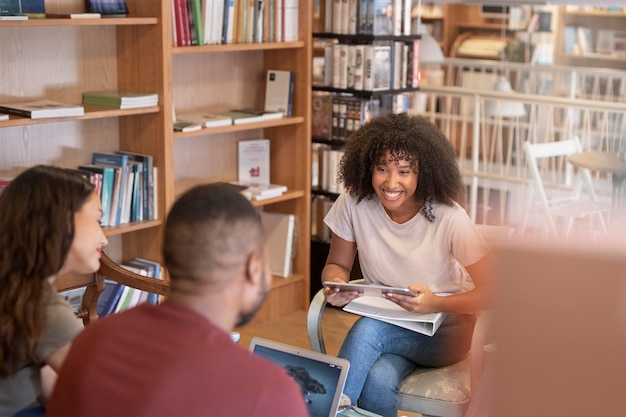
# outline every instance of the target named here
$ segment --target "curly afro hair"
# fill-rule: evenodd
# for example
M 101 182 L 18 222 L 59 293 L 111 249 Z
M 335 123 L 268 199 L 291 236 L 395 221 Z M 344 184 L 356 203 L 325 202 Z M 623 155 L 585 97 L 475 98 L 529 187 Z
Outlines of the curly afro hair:
M 375 193 L 372 184 L 372 173 L 376 165 L 384 160 L 388 150 L 393 161 L 406 160 L 410 162 L 413 170 L 418 173 L 418 182 L 416 194 L 426 202 L 436 202 L 452 206 L 455 202 L 464 204 L 465 188 L 458 166 L 456 154 L 452 145 L 440 129 L 422 116 L 410 116 L 405 113 L 377 117 L 365 124 L 350 136 L 345 147 L 345 153 L 340 163 L 339 178 L 349 192 L 357 196 L 359 201 L 365 198 L 371 198 Z

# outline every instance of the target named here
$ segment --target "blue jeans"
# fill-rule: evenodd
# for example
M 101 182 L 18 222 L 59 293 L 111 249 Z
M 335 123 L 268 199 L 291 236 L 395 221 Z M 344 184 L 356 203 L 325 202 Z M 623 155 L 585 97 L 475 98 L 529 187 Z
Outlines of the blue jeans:
M 352 326 L 337 356 L 350 360 L 350 366 L 344 392 L 350 398 L 354 406 L 358 402 L 359 407 L 386 417 L 397 417 L 397 393 L 401 380 L 418 366 L 427 367 L 438 367 L 448 365 L 463 359 L 469 350 L 475 319 L 475 315 L 457 314 L 449 314 L 434 336 L 428 336 L 371 318 L 362 317 Z

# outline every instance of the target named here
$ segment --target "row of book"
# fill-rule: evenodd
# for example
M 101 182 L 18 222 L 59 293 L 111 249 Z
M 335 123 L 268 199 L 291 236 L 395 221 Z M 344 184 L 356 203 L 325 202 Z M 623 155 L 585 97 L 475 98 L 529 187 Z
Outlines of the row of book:
M 125 0 L 85 0 L 87 11 L 75 10 L 73 12 L 53 13 L 47 12 L 46 5 L 44 0 L 2 0 L 0 3 L 0 20 L 20 20 L 50 18 L 89 18 L 112 17 L 124 17 L 128 15 L 128 8 Z
M 316 143 L 312 143 L 311 165 L 312 175 L 312 185 L 314 188 L 332 193 L 341 193 L 344 189 L 343 183 L 338 181 L 338 173 L 340 162 L 344 154 L 344 150 L 333 147 L 328 144 Z
M 298 40 L 298 0 L 172 0 L 172 6 L 173 42 L 174 46 L 189 46 L 211 44 L 250 43 L 263 42 L 289 42 Z
M 329 41 L 324 44 L 324 59 L 316 61 L 318 65 L 323 65 L 323 85 L 334 88 L 370 91 L 379 91 L 393 89 L 415 88 L 419 87 L 419 39 L 409 41 L 378 41 L 372 44 L 351 44 Z
M 330 243 L 331 235 L 330 229 L 324 224 L 323 220 L 326 215 L 334 203 L 334 199 L 328 196 L 322 195 L 314 195 L 312 200 L 311 211 L 311 238 L 321 242 Z
M 340 94 L 313 90 L 312 95 L 312 113 L 311 117 L 312 137 L 315 141 L 328 142 L 345 142 L 349 136 L 361 126 L 373 118 L 387 114 L 407 112 L 412 104 L 410 93 L 388 94 L 373 98 L 364 98 L 346 94 Z
M 402 36 L 411 34 L 412 23 L 411 14 L 414 6 L 412 0 L 321 0 L 320 5 L 324 31 L 329 33 L 342 34 L 365 34 Z
M 118 151 L 113 153 L 101 152 L 93 152 L 91 164 L 80 165 L 78 169 L 94 184 L 101 199 L 103 213 L 101 226 L 113 226 L 140 221 L 158 219 L 157 181 L 158 177 L 157 170 L 153 163 L 153 155 L 124 151 Z

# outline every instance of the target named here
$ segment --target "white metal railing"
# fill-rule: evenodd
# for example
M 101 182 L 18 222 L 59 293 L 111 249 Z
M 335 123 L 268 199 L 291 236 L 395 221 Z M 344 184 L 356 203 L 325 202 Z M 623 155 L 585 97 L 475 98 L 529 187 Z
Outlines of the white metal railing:
M 626 107 L 623 103 L 529 94 L 505 93 L 486 90 L 444 86 L 440 87 L 424 86 L 415 97 L 425 99 L 426 106 L 418 112 L 438 125 L 454 145 L 458 153 L 462 172 L 469 185 L 468 212 L 476 223 L 517 224 L 525 206 L 525 192 L 530 178 L 522 145 L 523 141 L 535 143 L 555 141 L 575 136 L 581 139 L 584 150 L 597 150 L 624 153 L 626 149 Z M 485 103 L 490 100 L 520 102 L 526 108 L 526 116 L 510 118 L 485 114 Z M 557 190 L 570 184 L 564 162 L 559 166 L 547 166 L 541 168 L 547 187 Z M 594 184 L 600 197 L 610 199 L 611 186 L 609 174 L 594 173 Z
M 521 93 L 543 95 L 613 101 L 626 102 L 626 71 L 601 68 L 554 65 L 546 66 L 512 62 L 456 58 L 445 58 L 444 63 L 423 63 L 420 67 L 430 70 L 443 70 L 443 85 L 452 86 L 491 89 L 497 73 L 505 75 L 510 82 L 514 90 Z

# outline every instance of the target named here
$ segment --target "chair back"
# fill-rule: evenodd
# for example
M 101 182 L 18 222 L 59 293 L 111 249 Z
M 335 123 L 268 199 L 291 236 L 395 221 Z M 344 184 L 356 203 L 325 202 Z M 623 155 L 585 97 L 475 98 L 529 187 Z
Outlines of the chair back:
M 538 204 L 546 219 L 550 235 L 556 238 L 558 234 L 554 216 L 563 216 L 573 218 L 590 214 L 588 208 L 577 206 L 577 202 L 581 201 L 582 189 L 586 189 L 590 201 L 597 202 L 597 197 L 589 170 L 585 169 L 579 169 L 575 173 L 573 167 L 568 161 L 568 156 L 583 151 L 579 138 L 575 136 L 570 139 L 552 142 L 538 143 L 524 142 L 524 149 L 531 178 L 527 199 L 527 208 L 521 230 L 525 230 L 529 214 L 534 204 Z M 548 195 L 546 189 L 548 184 L 554 191 L 554 195 Z M 567 227 L 566 235 L 568 235 L 571 225 L 571 220 Z

